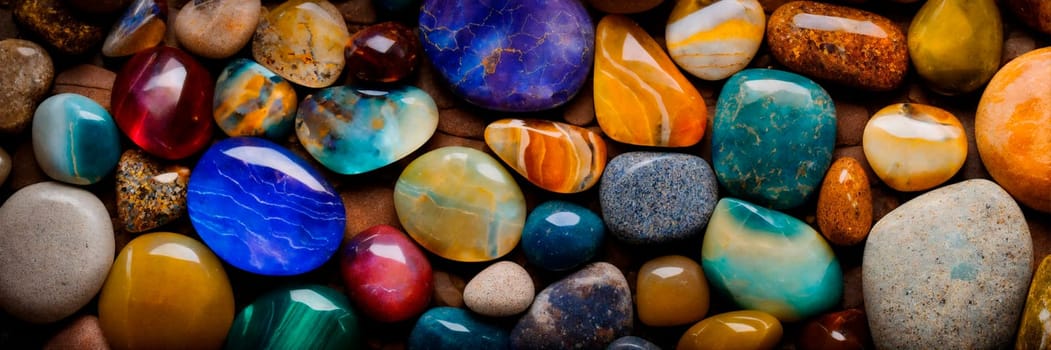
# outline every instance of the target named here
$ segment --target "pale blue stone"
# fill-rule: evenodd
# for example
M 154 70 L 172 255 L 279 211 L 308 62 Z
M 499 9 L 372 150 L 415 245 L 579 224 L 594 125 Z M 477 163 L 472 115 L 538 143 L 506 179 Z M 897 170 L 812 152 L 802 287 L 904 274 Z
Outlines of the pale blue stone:
M 38 106 L 33 119 L 32 134 L 33 147 L 36 159 L 42 170 L 51 178 L 73 184 L 84 185 L 96 183 L 113 170 L 118 162 L 121 152 L 119 131 L 112 117 L 102 106 L 88 98 L 77 94 L 63 93 L 51 97 L 45 100 Z

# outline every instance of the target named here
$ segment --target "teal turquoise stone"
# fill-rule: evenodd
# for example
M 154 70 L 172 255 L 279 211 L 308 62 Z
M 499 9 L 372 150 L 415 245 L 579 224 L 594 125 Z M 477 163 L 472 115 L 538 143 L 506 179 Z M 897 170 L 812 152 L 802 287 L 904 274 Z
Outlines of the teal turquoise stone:
M 448 307 L 436 307 L 426 312 L 419 318 L 408 339 L 408 348 L 416 350 L 469 349 L 475 350 L 500 349 L 509 349 L 510 344 L 508 331 L 495 325 L 491 324 L 463 309 Z
M 307 285 L 282 288 L 265 294 L 243 309 L 237 316 L 227 336 L 225 349 L 323 349 L 340 350 L 361 348 L 361 337 L 358 317 L 343 294 L 330 288 L 318 285 Z
M 213 115 L 218 126 L 229 136 L 260 136 L 272 139 L 282 139 L 291 133 L 298 102 L 296 93 L 292 84 L 280 76 L 254 61 L 247 59 L 238 59 L 229 63 L 220 74 L 216 82 L 213 103 L 214 110 Z
M 388 165 L 408 155 L 426 143 L 437 129 L 438 111 L 433 99 L 425 92 L 410 85 L 385 90 L 367 89 L 349 86 L 339 86 L 324 89 L 306 97 L 300 104 L 295 123 L 298 138 L 309 153 L 326 167 L 340 174 L 360 174 Z
M 826 91 L 813 81 L 798 74 L 769 69 L 748 69 L 733 75 L 726 83 L 718 99 L 712 133 L 714 170 L 717 178 L 731 196 L 744 198 L 775 209 L 786 209 L 800 206 L 818 188 L 830 164 L 835 143 L 836 125 L 835 109 L 832 100 Z
M 564 271 L 580 266 L 594 257 L 601 246 L 605 233 L 605 225 L 598 215 L 584 207 L 573 203 L 557 200 L 553 200 L 538 205 L 528 216 L 522 233 L 521 244 L 522 250 L 530 264 L 551 271 Z
M 87 97 L 70 93 L 62 93 L 44 100 L 37 108 L 32 123 L 32 139 L 35 156 L 40 167 L 48 176 L 56 180 L 73 184 L 84 185 L 96 183 L 113 170 L 119 160 L 121 152 L 119 131 L 112 117 L 102 106 Z
M 717 205 L 708 226 L 702 246 L 702 265 L 706 276 L 713 289 L 728 296 L 742 308 L 766 312 L 785 322 L 793 322 L 814 316 L 837 305 L 842 295 L 843 279 L 840 264 L 830 247 L 821 235 L 807 224 L 786 214 L 734 198 L 723 198 Z

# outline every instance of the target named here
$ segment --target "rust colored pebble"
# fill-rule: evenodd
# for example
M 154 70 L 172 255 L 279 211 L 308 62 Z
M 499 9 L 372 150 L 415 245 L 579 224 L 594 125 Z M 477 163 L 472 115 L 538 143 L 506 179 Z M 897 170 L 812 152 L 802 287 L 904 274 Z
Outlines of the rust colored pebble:
M 838 245 L 851 245 L 859 243 L 867 236 L 872 224 L 872 194 L 867 176 L 860 163 L 856 159 L 849 157 L 843 157 L 834 162 L 827 173 L 820 191 L 817 206 L 817 222 L 823 235 L 832 243 Z

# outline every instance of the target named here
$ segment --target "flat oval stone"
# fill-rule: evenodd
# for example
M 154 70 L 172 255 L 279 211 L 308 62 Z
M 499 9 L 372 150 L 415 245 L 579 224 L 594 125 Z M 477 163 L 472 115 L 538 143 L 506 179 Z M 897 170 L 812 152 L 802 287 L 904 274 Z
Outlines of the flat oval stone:
M 1007 8 L 1014 13 L 1016 17 L 1020 19 L 1030 27 L 1046 34 L 1051 34 L 1051 2 L 1039 0 L 1005 0 L 1001 5 Z
M 510 261 L 502 261 L 491 265 L 474 276 L 466 285 L 463 292 L 464 303 L 471 310 L 482 315 L 494 317 L 502 317 L 518 314 L 526 310 L 533 301 L 535 294 L 535 288 L 531 276 L 522 266 Z
M 1046 190 L 1051 187 L 1051 139 L 1047 138 L 1051 123 L 1051 96 L 1042 92 L 1051 90 L 1051 81 L 1045 78 L 1051 75 L 1051 48 L 1043 48 L 1016 58 L 1003 67 L 986 88 L 979 103 L 975 120 L 975 139 L 982 162 L 992 177 L 1023 205 L 1051 214 L 1051 198 Z
M 189 181 L 191 170 L 184 166 L 165 162 L 154 158 L 137 149 L 131 149 L 124 152 L 121 156 L 116 168 L 116 185 L 117 217 L 122 230 L 133 233 L 145 231 L 162 226 L 182 217 L 186 209 L 187 186 Z
M 256 274 L 281 276 L 301 274 L 319 267 L 333 255 L 342 241 L 346 214 L 341 198 L 322 176 L 305 161 L 286 149 L 264 139 L 243 137 L 226 139 L 213 144 L 200 159 L 191 175 L 188 188 L 187 203 L 190 220 L 203 241 L 221 258 L 235 267 Z
M 138 53 L 129 60 L 118 74 L 113 89 L 111 108 L 117 125 L 137 145 L 150 154 L 167 159 L 181 159 L 189 156 L 204 148 L 212 139 L 212 98 L 214 83 L 208 71 L 190 56 L 178 49 L 165 46 L 159 46 Z
M 441 76 L 452 85 L 453 92 L 475 105 L 498 111 L 523 112 L 546 110 L 563 104 L 576 95 L 585 82 L 594 58 L 594 27 L 588 14 L 579 1 L 565 0 L 424 0 L 419 15 L 420 38 L 425 53 Z
M 937 107 L 919 104 L 904 103 L 891 105 L 882 109 L 870 118 L 864 130 L 863 139 L 863 149 L 868 162 L 877 176 L 890 187 L 900 191 L 920 191 L 933 188 L 952 178 L 966 161 L 968 144 L 965 130 L 958 119 L 950 113 Z
M 694 325 L 681 337 L 677 346 L 677 350 L 698 350 L 702 349 L 719 350 L 766 350 L 773 349 L 778 343 L 783 334 L 783 329 L 778 319 L 764 312 L 751 310 L 724 313 L 710 317 Z
M 707 123 L 707 108 L 701 95 L 679 70 L 657 42 L 632 20 L 620 15 L 608 15 L 599 22 L 596 32 L 597 50 L 594 79 L 594 98 L 596 118 L 603 132 L 613 140 L 634 145 L 669 147 L 686 147 L 698 143 L 704 134 Z
M 390 83 L 402 80 L 413 72 L 418 61 L 421 44 L 417 35 L 414 30 L 398 22 L 385 22 L 361 29 L 350 38 L 350 42 L 345 50 L 347 68 L 349 75 L 362 82 Z
M 44 48 L 32 42 L 19 39 L 8 39 L 0 41 L 0 100 L 5 101 L 5 107 L 0 110 L 0 133 L 15 134 L 21 133 L 30 123 L 38 104 L 44 97 L 50 87 L 55 75 L 53 64 L 50 56 Z
M 118 256 L 99 296 L 99 321 L 107 340 L 114 348 L 124 349 L 135 348 L 185 348 L 218 349 L 222 346 L 234 317 L 234 298 L 231 286 L 220 260 L 204 245 L 189 237 L 174 233 L 160 232 L 142 235 L 129 242 Z
M 300 141 L 309 153 L 323 165 L 339 174 L 358 174 L 374 170 L 390 164 L 408 155 L 426 143 L 438 128 L 438 109 L 430 95 L 414 86 L 405 86 L 382 90 L 368 89 L 351 86 L 337 86 L 321 90 L 304 98 L 298 109 L 295 121 L 296 132 Z
M 336 7 L 326 0 L 290 0 L 272 9 L 268 14 L 261 16 L 252 44 L 252 55 L 257 62 L 292 82 L 309 88 L 320 88 L 329 86 L 336 82 L 345 67 L 344 47 L 350 36 L 345 22 Z
M 1047 341 L 1051 336 L 1051 328 L 1049 328 L 1048 315 L 1051 315 L 1051 256 L 1045 256 L 1034 274 L 1026 300 L 1015 343 L 1018 350 L 1040 349 L 1048 347 Z
M 517 172 L 535 185 L 546 190 L 559 193 L 575 193 L 588 190 L 599 181 L 606 165 L 607 154 L 606 145 L 600 134 L 584 128 L 568 124 L 544 120 L 530 119 L 503 119 L 489 124 L 485 130 L 485 142 L 497 156 Z
M 419 318 L 411 332 L 407 342 L 408 348 L 423 350 L 435 350 L 460 348 L 465 349 L 507 349 L 509 345 L 509 339 L 508 332 L 502 328 L 491 324 L 463 309 L 448 307 L 437 307 L 429 310 Z
M 775 209 L 786 209 L 800 206 L 816 190 L 830 164 L 836 136 L 836 115 L 832 100 L 826 91 L 811 80 L 793 73 L 768 69 L 748 69 L 736 74 L 728 80 L 719 96 L 712 133 L 713 163 L 718 180 L 731 195 L 744 198 Z
M 102 55 L 109 57 L 118 57 L 131 55 L 144 50 L 158 45 L 164 38 L 167 27 L 166 23 L 168 6 L 166 0 L 134 0 L 114 25 L 105 40 L 102 47 Z
M 362 343 L 358 317 L 343 294 L 330 288 L 318 285 L 302 285 L 277 289 L 261 296 L 243 309 L 237 316 L 226 339 L 225 349 L 359 349 Z
M 194 0 L 188 2 L 179 12 L 175 19 L 174 28 L 175 36 L 180 44 L 188 51 L 202 57 L 217 59 L 229 57 L 235 54 L 247 45 L 256 29 L 261 15 L 261 0 Z
M 450 146 L 437 149 L 424 154 L 409 164 L 399 177 L 395 186 L 394 200 L 395 208 L 401 224 L 413 239 L 426 249 L 446 259 L 465 262 L 478 262 L 494 260 L 510 252 L 519 243 L 526 215 L 526 205 L 522 192 L 510 174 L 492 157 L 475 149 L 457 146 Z
M 701 320 L 708 311 L 709 303 L 709 292 L 707 283 L 701 266 L 689 258 L 677 255 L 668 255 L 649 260 L 640 267 L 636 287 L 636 303 L 638 316 L 643 324 L 656 327 L 675 326 L 693 323 Z
M 55 95 L 45 100 L 38 106 L 33 120 L 32 139 L 35 157 L 40 168 L 50 177 L 56 180 L 77 185 L 84 185 L 97 183 L 114 169 L 120 157 L 120 134 L 112 118 L 104 108 L 89 98 L 79 95 L 66 93 Z
M 860 309 L 849 309 L 841 311 L 825 314 L 811 321 L 804 325 L 798 343 L 798 349 L 803 350 L 857 350 L 872 349 L 871 337 L 864 311 Z
M 551 200 L 536 206 L 526 219 L 521 239 L 521 249 L 530 264 L 550 271 L 563 271 L 573 269 L 591 260 L 598 252 L 604 239 L 606 230 L 601 218 L 589 209 L 573 203 L 557 200 Z
M 348 295 L 361 312 L 372 319 L 382 322 L 398 322 L 418 316 L 427 308 L 433 291 L 431 266 L 427 258 L 413 242 L 401 231 L 391 226 L 379 225 L 358 233 L 343 246 L 341 253 L 340 267 Z
M 68 4 L 72 1 L 54 0 L 23 0 L 12 3 L 13 16 L 20 29 L 34 34 L 50 46 L 55 47 L 61 54 L 80 55 L 102 43 L 106 30 L 100 25 L 86 20 L 75 12 Z M 102 2 L 107 2 L 112 0 L 95 1 L 92 5 Z
M 517 323 L 511 333 L 511 348 L 550 349 L 602 349 L 619 337 L 630 335 L 633 327 L 633 311 L 631 294 L 626 280 L 620 270 L 606 262 L 593 263 L 574 273 L 548 286 L 538 294 L 529 310 Z
M 722 80 L 743 69 L 750 63 L 762 43 L 765 31 L 766 16 L 759 2 L 755 0 L 705 1 L 698 0 L 678 0 L 668 20 L 665 35 L 670 56 L 679 66 L 694 76 L 707 80 Z
M 624 336 L 609 344 L 606 348 L 606 350 L 661 350 L 661 348 L 646 339 L 634 336 Z
M 807 224 L 789 215 L 726 196 L 719 201 L 705 234 L 702 249 L 702 266 L 712 288 L 730 297 L 742 308 L 766 312 L 784 322 L 793 322 L 814 316 L 838 304 L 843 293 L 843 275 L 837 258 L 823 238 Z
M 31 323 L 52 323 L 71 315 L 92 300 L 102 286 L 113 260 L 115 246 L 113 230 L 109 216 L 102 202 L 93 194 L 84 190 L 54 182 L 43 182 L 25 187 L 11 195 L 0 208 L 0 250 L 5 253 L 0 255 L 0 306 L 7 314 Z
M 611 233 L 618 239 L 633 244 L 667 243 L 698 236 L 708 222 L 718 197 L 718 185 L 709 165 L 704 159 L 689 154 L 645 152 L 630 152 L 619 155 L 610 161 L 600 186 L 599 198 L 603 217 Z
M 975 91 L 984 85 L 998 71 L 1001 61 L 1003 38 L 1002 25 L 999 11 L 995 0 L 932 0 L 926 2 L 915 15 L 910 25 L 907 37 L 909 52 L 916 71 L 928 84 L 931 89 L 941 94 L 954 95 Z
M 909 50 L 905 36 L 897 24 L 886 18 L 873 13 L 844 6 L 808 1 L 796 1 L 781 6 L 771 15 L 767 33 L 767 42 L 774 57 L 788 68 L 808 76 L 866 90 L 885 91 L 894 89 L 901 84 L 909 68 Z
M 1033 247 L 1026 221 L 1019 207 L 1004 190 L 989 180 L 975 179 L 939 188 L 912 199 L 886 215 L 873 227 L 866 244 L 862 261 L 862 286 L 867 317 L 876 348 L 1005 348 L 1013 341 L 1032 271 Z
M 588 0 L 589 4 L 596 9 L 607 13 L 626 14 L 644 12 L 654 8 L 661 4 L 664 0 Z
M 216 123 L 223 132 L 232 137 L 243 136 L 253 136 L 266 137 L 277 140 L 286 137 L 291 133 L 298 102 L 294 86 L 285 79 L 259 64 L 247 59 L 238 59 L 229 63 L 220 74 L 216 84 L 213 102 L 214 116 Z
M 866 238 L 873 223 L 873 205 L 872 192 L 869 181 L 864 169 L 859 161 L 850 157 L 843 157 L 832 163 L 826 175 L 820 190 L 817 202 L 816 220 L 821 233 L 832 244 L 847 246 L 859 243 Z

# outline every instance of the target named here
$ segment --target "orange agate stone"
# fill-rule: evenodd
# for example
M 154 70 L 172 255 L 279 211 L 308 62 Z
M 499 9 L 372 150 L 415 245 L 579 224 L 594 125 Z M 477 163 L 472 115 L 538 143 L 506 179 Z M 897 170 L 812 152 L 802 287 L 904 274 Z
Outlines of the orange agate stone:
M 490 124 L 485 131 L 485 140 L 494 153 L 512 168 L 532 183 L 546 190 L 559 193 L 574 193 L 584 191 L 595 185 L 603 173 L 607 159 L 606 144 L 599 134 L 587 129 L 563 123 L 541 120 L 503 119 Z

